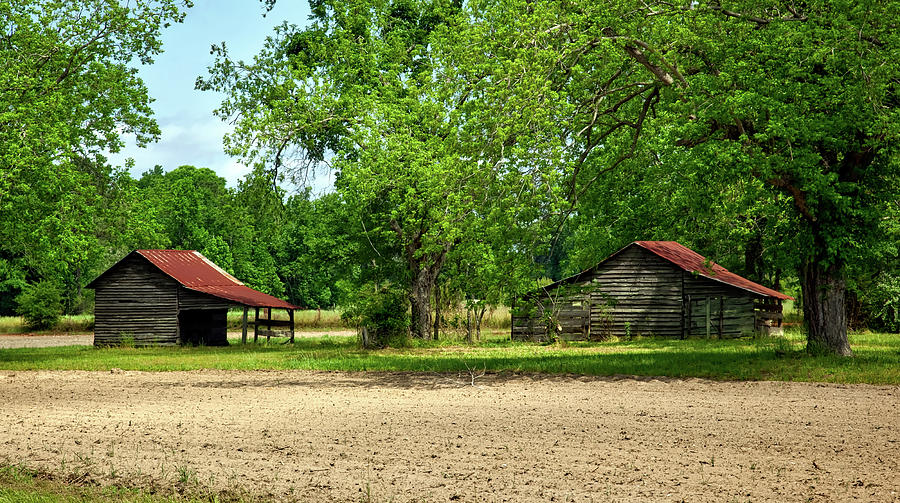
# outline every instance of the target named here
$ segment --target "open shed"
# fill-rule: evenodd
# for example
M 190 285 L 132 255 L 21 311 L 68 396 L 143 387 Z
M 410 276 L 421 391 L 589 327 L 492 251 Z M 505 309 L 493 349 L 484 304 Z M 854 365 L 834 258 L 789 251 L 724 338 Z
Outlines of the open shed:
M 227 312 L 230 307 L 243 305 L 243 342 L 247 340 L 248 308 L 255 308 L 254 339 L 259 335 L 259 326 L 289 326 L 291 341 L 294 333 L 294 310 L 299 307 L 248 287 L 198 252 L 189 250 L 136 250 L 127 255 L 86 286 L 95 290 L 94 345 L 118 345 L 127 341 L 139 345 L 163 345 L 186 344 L 227 345 Z M 271 309 L 285 309 L 289 315 L 289 320 L 271 320 Z M 259 319 L 260 308 L 265 310 L 268 319 Z
M 567 339 L 604 339 L 611 336 L 652 335 L 684 338 L 690 336 L 738 336 L 760 331 L 772 332 L 782 325 L 782 301 L 792 298 L 733 273 L 674 241 L 636 241 L 624 247 L 592 268 L 544 287 L 517 300 L 513 307 L 511 336 L 519 340 L 544 340 L 551 329 L 557 336 Z

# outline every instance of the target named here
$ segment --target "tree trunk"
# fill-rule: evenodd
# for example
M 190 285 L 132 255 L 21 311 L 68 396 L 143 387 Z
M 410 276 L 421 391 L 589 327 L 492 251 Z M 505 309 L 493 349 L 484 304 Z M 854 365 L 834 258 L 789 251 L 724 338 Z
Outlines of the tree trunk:
M 433 333 L 433 339 L 438 341 L 441 321 L 441 301 L 440 294 L 441 292 L 440 287 L 436 286 L 434 290 L 435 306 L 435 317 L 433 323 L 434 328 Z
M 473 335 L 473 323 L 472 308 L 467 305 L 466 308 L 466 326 L 467 342 L 471 344 L 474 342 Z
M 484 304 L 477 310 L 476 325 L 476 334 L 477 340 L 481 341 L 481 325 L 486 309 L 486 304 Z
M 431 295 L 434 285 L 434 278 L 429 272 L 427 268 L 421 268 L 414 276 L 410 291 L 411 313 L 412 317 L 411 334 L 414 338 L 426 339 L 430 339 L 432 326 L 431 317 Z
M 808 332 L 807 341 L 807 350 L 811 352 L 825 351 L 842 356 L 852 356 L 847 334 L 846 305 L 846 286 L 842 275 L 843 269 L 841 264 L 824 265 L 820 258 L 808 258 L 800 269 L 800 280 L 802 292 L 804 317 Z
M 744 257 L 744 267 L 745 277 L 755 282 L 761 283 L 763 276 L 763 256 L 762 229 L 757 227 L 746 243 Z M 765 226 L 764 218 L 757 222 L 757 226 Z

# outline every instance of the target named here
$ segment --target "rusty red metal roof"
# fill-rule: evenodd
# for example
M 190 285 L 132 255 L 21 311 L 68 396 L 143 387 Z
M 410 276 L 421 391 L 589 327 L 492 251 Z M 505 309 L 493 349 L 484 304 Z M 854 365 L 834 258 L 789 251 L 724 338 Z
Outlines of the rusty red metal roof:
M 275 297 L 248 287 L 219 267 L 200 253 L 192 250 L 149 250 L 145 249 L 134 251 L 145 258 L 164 273 L 171 277 L 188 289 L 211 295 L 240 304 L 255 307 L 263 307 L 287 309 L 298 309 L 300 308 Z
M 709 279 L 720 282 L 764 296 L 777 298 L 783 300 L 793 300 L 793 298 L 777 291 L 763 286 L 729 271 L 723 267 L 706 259 L 701 255 L 675 241 L 637 241 L 633 244 L 641 247 L 670 262 L 686 271 L 698 274 Z

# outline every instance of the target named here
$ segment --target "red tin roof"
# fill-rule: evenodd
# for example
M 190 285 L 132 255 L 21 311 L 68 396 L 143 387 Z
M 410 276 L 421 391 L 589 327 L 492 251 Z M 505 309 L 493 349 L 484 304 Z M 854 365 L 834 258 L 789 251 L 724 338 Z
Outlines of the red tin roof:
M 719 265 L 710 261 L 694 251 L 674 241 L 637 241 L 633 243 L 670 262 L 686 271 L 695 273 L 712 280 L 717 281 L 761 295 L 786 300 L 793 298 L 777 291 L 763 286 L 731 272 Z
M 560 284 L 579 280 L 599 266 L 632 246 L 639 246 L 686 271 L 695 273 L 706 278 L 733 286 L 760 295 L 785 300 L 792 300 L 794 298 L 758 284 L 729 271 L 723 267 L 706 259 L 706 258 L 692 250 L 674 241 L 635 241 L 617 251 L 593 267 L 570 277 L 565 278 L 543 287 L 540 291 L 545 291 Z
M 200 253 L 192 250 L 136 250 L 136 253 L 144 257 L 163 272 L 177 281 L 186 288 L 218 297 L 236 303 L 249 306 L 290 309 L 300 309 L 290 303 L 248 287 L 219 267 Z

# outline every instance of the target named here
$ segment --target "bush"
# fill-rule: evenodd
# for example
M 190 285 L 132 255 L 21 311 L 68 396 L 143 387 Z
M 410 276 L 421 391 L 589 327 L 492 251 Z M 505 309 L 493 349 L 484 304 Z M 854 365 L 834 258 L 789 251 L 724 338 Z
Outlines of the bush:
M 17 312 L 23 317 L 28 328 L 34 330 L 51 329 L 56 325 L 62 313 L 62 296 L 58 286 L 46 280 L 32 285 L 28 285 L 16 298 L 18 307 Z
M 374 347 L 381 348 L 389 346 L 402 347 L 409 344 L 409 329 L 410 323 L 408 298 L 403 291 L 391 286 L 376 288 L 372 285 L 367 285 L 354 296 L 346 310 L 342 314 L 342 318 L 348 325 L 356 327 L 360 333 L 360 342 L 363 347 L 369 348 Z
M 896 333 L 900 331 L 900 276 L 885 273 L 878 276 L 871 287 L 860 295 L 860 299 L 864 308 L 869 328 L 883 330 Z

